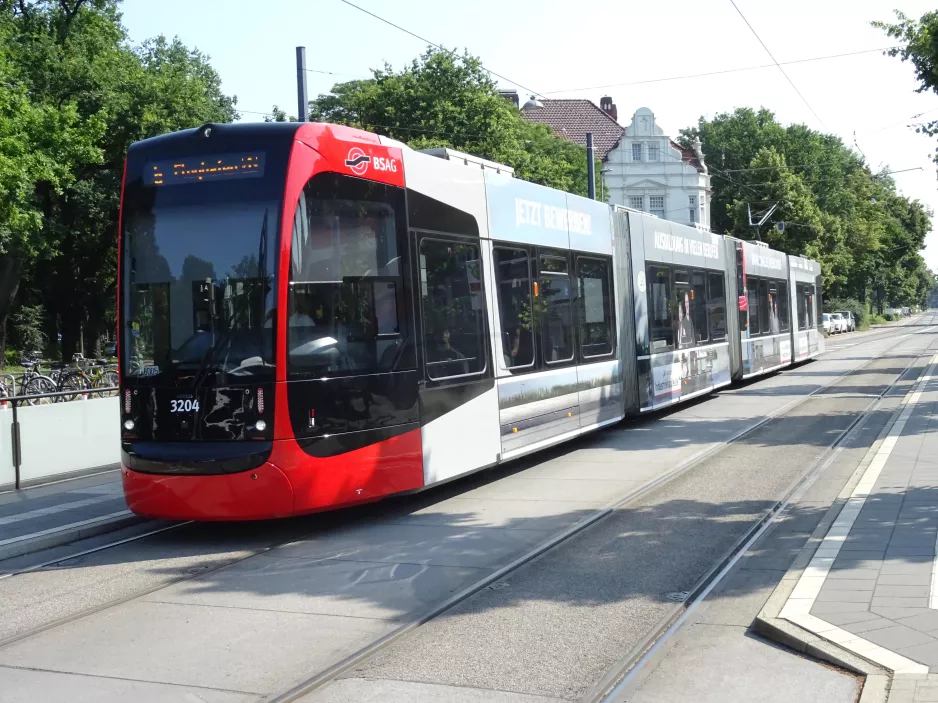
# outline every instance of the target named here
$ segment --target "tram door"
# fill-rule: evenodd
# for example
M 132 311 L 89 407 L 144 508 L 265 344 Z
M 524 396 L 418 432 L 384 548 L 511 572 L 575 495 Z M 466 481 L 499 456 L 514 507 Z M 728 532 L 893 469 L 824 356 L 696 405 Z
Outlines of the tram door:
M 499 451 L 498 434 L 498 407 L 490 349 L 482 250 L 479 239 L 429 232 L 411 231 L 411 244 L 416 260 L 416 313 L 422 372 L 419 395 L 425 484 L 435 483 L 496 463 Z

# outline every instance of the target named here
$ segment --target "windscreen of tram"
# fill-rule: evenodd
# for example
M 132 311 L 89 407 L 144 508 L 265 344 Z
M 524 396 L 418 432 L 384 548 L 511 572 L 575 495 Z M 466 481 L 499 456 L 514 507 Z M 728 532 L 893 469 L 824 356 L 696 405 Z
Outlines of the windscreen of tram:
M 398 214 L 402 205 L 401 189 L 336 174 L 322 174 L 314 177 L 306 187 L 295 212 L 291 257 L 288 330 L 288 370 L 291 375 L 362 374 L 414 368 L 414 352 L 404 313 L 401 224 Z
M 278 205 L 274 189 L 266 188 L 261 178 L 237 181 L 148 186 L 138 181 L 128 185 L 124 205 L 124 263 L 122 272 L 125 374 L 138 377 L 157 377 L 167 373 L 188 373 L 202 381 L 208 374 L 221 372 L 236 378 L 273 377 L 273 322 L 276 297 L 275 260 L 278 238 Z

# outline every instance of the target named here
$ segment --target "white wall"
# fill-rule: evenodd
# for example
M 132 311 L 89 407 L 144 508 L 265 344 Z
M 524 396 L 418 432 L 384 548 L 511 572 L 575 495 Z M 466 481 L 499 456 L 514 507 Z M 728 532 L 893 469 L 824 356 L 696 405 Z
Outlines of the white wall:
M 20 406 L 17 411 L 21 438 L 21 479 L 23 483 L 52 478 L 84 470 L 116 464 L 120 462 L 120 409 L 118 396 L 35 406 Z M 10 429 L 3 423 L 12 421 L 12 411 L 0 411 L 0 484 L 4 484 L 4 466 L 10 455 Z

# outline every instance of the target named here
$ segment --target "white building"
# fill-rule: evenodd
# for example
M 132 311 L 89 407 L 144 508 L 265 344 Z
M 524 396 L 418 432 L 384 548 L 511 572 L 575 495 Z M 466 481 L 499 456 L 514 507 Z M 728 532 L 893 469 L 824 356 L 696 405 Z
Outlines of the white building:
M 645 211 L 668 220 L 694 225 L 709 230 L 710 222 L 710 177 L 698 139 L 692 149 L 686 149 L 666 135 L 656 122 L 653 112 L 647 108 L 639 108 L 617 145 L 608 152 L 603 165 L 607 202 Z
M 610 96 L 603 96 L 598 107 L 587 99 L 553 99 L 535 100 L 533 96 L 521 109 L 521 116 L 528 121 L 547 125 L 559 136 L 584 146 L 586 133 L 593 134 L 596 157 L 602 161 L 604 188 L 597 195 L 608 202 L 645 211 L 662 218 L 710 230 L 710 178 L 699 141 L 690 149 L 686 149 L 667 136 L 657 124 L 651 110 L 643 107 L 636 111 L 629 126 L 624 128 L 617 122 L 617 108 Z M 520 99 L 515 91 L 504 91 L 503 95 L 517 106 Z

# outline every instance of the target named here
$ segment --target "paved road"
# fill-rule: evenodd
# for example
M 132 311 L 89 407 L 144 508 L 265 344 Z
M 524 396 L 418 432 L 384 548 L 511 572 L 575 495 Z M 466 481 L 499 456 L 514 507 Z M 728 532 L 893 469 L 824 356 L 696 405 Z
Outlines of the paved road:
M 194 694 L 213 701 L 256 700 L 326 668 L 422 615 L 451 595 L 487 576 L 563 530 L 697 458 L 687 472 L 627 503 L 606 518 L 399 641 L 309 696 L 311 700 L 472 700 L 534 701 L 579 698 L 650 630 L 671 605 L 666 595 L 690 588 L 762 512 L 790 488 L 880 391 L 902 374 L 933 335 L 926 331 L 935 320 L 920 318 L 908 326 L 875 333 L 816 361 L 655 418 L 642 418 L 510 467 L 418 496 L 345 513 L 273 523 L 187 527 L 0 582 L 0 680 L 0 700 L 168 700 Z M 723 444 L 770 413 L 781 414 L 739 442 Z M 780 557 L 767 571 L 788 569 Z M 804 403 L 793 404 L 833 382 Z

